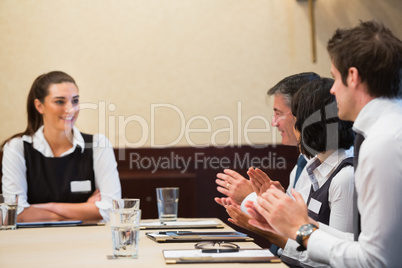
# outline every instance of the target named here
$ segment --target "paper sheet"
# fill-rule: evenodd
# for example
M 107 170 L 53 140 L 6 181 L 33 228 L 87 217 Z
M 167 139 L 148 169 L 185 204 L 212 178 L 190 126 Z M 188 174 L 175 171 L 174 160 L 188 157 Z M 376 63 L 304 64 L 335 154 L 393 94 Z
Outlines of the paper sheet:
M 165 258 L 241 258 L 252 257 L 250 258 L 259 257 L 273 257 L 274 255 L 267 249 L 242 249 L 237 252 L 213 253 L 202 253 L 202 251 L 197 249 L 192 250 L 164 250 L 163 252 Z
M 187 226 L 194 226 L 217 225 L 219 224 L 215 221 L 211 220 L 207 220 L 203 221 L 176 221 L 161 223 L 160 221 L 148 222 L 141 222 L 141 226 L 147 227 L 160 226 L 160 225 L 167 226 L 171 226 L 173 227 L 186 225 Z

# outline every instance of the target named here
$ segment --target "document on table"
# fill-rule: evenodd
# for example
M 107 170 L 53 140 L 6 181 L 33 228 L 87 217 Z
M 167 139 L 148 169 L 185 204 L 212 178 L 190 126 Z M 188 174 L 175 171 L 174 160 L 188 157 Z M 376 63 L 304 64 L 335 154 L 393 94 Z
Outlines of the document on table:
M 232 231 L 211 231 L 205 232 L 201 231 L 197 232 L 191 231 L 163 231 L 159 232 L 154 232 L 146 233 L 147 237 L 157 242 L 162 243 L 194 242 L 205 241 L 220 241 L 243 242 L 249 242 L 254 240 L 253 238 L 249 237 L 245 234 L 240 232 Z
M 223 228 L 224 226 L 220 223 L 216 221 L 212 220 L 193 220 L 195 221 L 189 220 L 182 220 L 167 222 L 163 222 L 163 223 L 158 220 L 142 220 L 140 224 L 140 229 L 191 229 L 212 228 Z
M 241 249 L 237 252 L 210 253 L 204 253 L 199 249 L 193 249 L 189 250 L 164 250 L 163 253 L 165 260 L 166 264 L 183 263 L 249 263 L 259 263 L 280 262 L 281 260 L 277 257 L 272 254 L 268 249 Z

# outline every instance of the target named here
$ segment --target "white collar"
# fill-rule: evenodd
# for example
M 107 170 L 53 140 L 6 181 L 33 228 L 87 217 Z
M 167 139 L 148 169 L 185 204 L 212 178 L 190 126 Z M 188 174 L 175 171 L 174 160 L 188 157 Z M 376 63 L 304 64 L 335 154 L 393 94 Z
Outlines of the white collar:
M 337 167 L 342 160 L 348 157 L 353 156 L 353 147 L 349 148 L 351 149 L 346 150 L 342 148 L 335 151 L 322 162 L 314 171 L 316 171 L 320 173 L 322 177 L 329 177 L 329 176 L 333 170 Z M 309 160 L 307 165 L 306 168 L 312 164 L 317 158 L 317 156 L 315 156 L 315 157 Z
M 33 148 L 38 151 L 42 153 L 44 156 L 49 157 L 54 157 L 53 153 L 47 141 L 44 136 L 43 131 L 44 126 L 43 125 L 35 132 L 36 133 L 32 136 L 25 135 L 21 138 L 25 141 L 33 144 Z M 73 147 L 65 152 L 60 156 L 63 156 L 69 154 L 75 150 L 78 145 L 81 149 L 81 153 L 83 153 L 85 148 L 85 143 L 83 138 L 79 130 L 74 126 L 73 127 Z
M 401 105 L 401 100 L 399 99 L 379 98 L 375 98 L 366 104 L 359 113 L 353 125 L 353 130 L 358 133 L 362 134 L 366 139 L 367 133 L 374 124 L 383 114 L 385 112 L 389 109 L 393 108 L 395 104 L 397 105 Z

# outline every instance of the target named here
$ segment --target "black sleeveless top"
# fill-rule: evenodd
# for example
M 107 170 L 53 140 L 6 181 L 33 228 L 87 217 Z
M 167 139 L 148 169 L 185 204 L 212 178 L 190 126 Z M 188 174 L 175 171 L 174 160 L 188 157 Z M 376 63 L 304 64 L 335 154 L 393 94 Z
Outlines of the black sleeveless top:
M 54 202 L 77 203 L 86 202 L 87 200 L 95 190 L 95 177 L 93 167 L 93 151 L 92 146 L 93 136 L 81 133 L 85 142 L 85 147 L 83 153 L 81 147 L 77 145 L 75 151 L 68 155 L 60 157 L 46 157 L 41 153 L 33 148 L 33 144 L 24 141 L 24 154 L 26 162 L 27 172 L 27 193 L 28 203 L 32 204 Z M 91 192 L 71 192 L 71 181 L 85 181 L 89 179 L 91 186 Z
M 310 203 L 311 198 L 313 198 L 321 203 L 320 210 L 318 214 L 308 209 L 308 216 L 315 220 L 323 223 L 327 225 L 329 224 L 330 214 L 331 212 L 328 199 L 329 195 L 329 190 L 332 180 L 338 173 L 342 169 L 347 166 L 353 166 L 353 157 L 350 157 L 343 160 L 334 171 L 328 179 L 318 190 L 314 192 L 313 187 L 311 185 L 310 193 L 307 202 L 307 207 Z

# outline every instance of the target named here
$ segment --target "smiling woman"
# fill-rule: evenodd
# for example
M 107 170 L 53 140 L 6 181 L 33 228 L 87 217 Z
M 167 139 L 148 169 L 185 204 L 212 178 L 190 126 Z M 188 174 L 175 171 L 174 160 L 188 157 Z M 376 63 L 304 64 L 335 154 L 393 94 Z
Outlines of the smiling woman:
M 72 147 L 71 143 L 73 134 L 72 130 L 79 113 L 79 104 L 78 89 L 74 83 L 70 82 L 64 82 L 56 84 L 51 84 L 48 89 L 48 94 L 42 102 L 38 99 L 35 99 L 34 104 L 36 109 L 42 116 L 46 128 L 44 128 L 44 135 L 52 149 L 54 156 L 59 157 L 64 152 Z M 60 143 L 56 141 L 50 142 L 55 139 L 59 139 L 59 133 L 63 133 L 67 139 L 64 139 L 65 142 Z
M 91 135 L 81 133 L 74 125 L 79 113 L 79 101 L 78 88 L 73 78 L 65 73 L 58 71 L 54 71 L 40 76 L 35 80 L 29 93 L 27 102 L 28 124 L 26 130 L 11 137 L 4 142 L 2 192 L 8 194 L 15 194 L 19 196 L 18 222 L 29 221 L 62 220 L 72 219 L 85 220 L 108 219 L 108 211 L 111 206 L 111 199 L 121 198 L 121 191 L 116 162 L 111 144 L 105 136 L 99 134 Z M 93 146 L 100 143 L 107 146 Z

